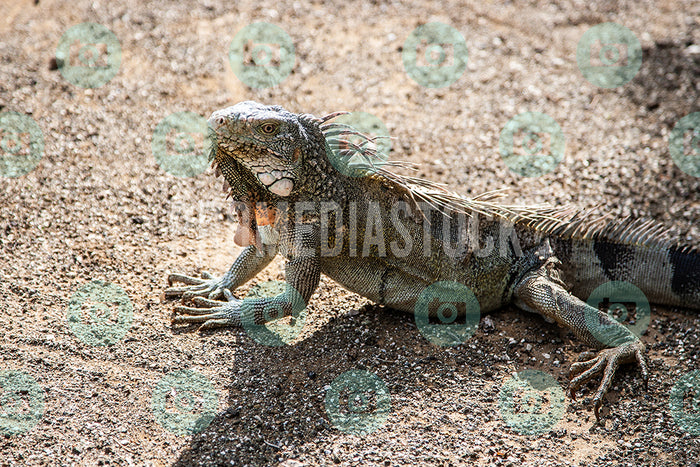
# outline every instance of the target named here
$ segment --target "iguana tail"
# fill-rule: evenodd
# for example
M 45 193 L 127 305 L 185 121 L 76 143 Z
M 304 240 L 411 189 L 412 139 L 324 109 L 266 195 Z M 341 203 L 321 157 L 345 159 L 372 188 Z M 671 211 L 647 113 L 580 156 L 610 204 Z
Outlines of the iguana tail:
M 619 225 L 602 230 L 586 238 L 553 238 L 552 242 L 556 255 L 563 263 L 562 268 L 568 283 L 572 285 L 571 293 L 586 300 L 596 288 L 607 282 L 614 281 L 624 281 L 632 284 L 642 291 L 649 303 L 696 309 L 700 309 L 700 250 L 691 246 L 677 245 L 667 239 L 665 235 L 645 235 L 643 226 L 652 224 L 628 222 L 626 229 Z

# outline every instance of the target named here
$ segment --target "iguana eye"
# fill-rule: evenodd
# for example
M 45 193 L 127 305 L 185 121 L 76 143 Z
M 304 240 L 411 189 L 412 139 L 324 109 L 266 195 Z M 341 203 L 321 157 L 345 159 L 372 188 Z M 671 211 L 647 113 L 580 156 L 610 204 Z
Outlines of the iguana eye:
M 266 135 L 272 135 L 276 133 L 279 127 L 279 124 L 275 122 L 265 122 L 261 124 L 259 128 L 261 133 L 265 134 Z

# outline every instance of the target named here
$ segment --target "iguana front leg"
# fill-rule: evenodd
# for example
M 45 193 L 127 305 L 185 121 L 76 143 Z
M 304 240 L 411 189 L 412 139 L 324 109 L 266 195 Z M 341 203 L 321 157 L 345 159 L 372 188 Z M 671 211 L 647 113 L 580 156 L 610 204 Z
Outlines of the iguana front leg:
M 191 299 L 195 297 L 205 297 L 209 299 L 218 299 L 223 296 L 225 290 L 231 291 L 242 285 L 252 278 L 268 265 L 277 254 L 277 245 L 264 245 L 262 253 L 256 246 L 249 246 L 245 248 L 227 272 L 221 277 L 214 277 L 207 273 L 202 273 L 202 279 L 180 274 L 169 274 L 168 283 L 171 287 L 165 290 L 165 298 L 176 298 L 180 297 L 184 300 Z M 180 282 L 188 285 L 176 287 L 172 287 L 173 282 Z
M 611 347 L 600 351 L 596 356 L 588 361 L 574 364 L 571 368 L 572 375 L 579 375 L 570 381 L 570 396 L 575 399 L 575 392 L 584 384 L 603 371 L 603 378 L 593 399 L 595 416 L 599 421 L 599 410 L 602 404 L 602 400 L 611 385 L 614 374 L 621 363 L 639 362 L 645 384 L 648 378 L 647 364 L 644 354 L 645 346 L 631 331 L 604 313 L 570 294 L 564 287 L 559 276 L 558 268 L 559 260 L 551 256 L 545 260 L 542 266 L 525 274 L 514 288 L 515 304 L 525 310 L 538 313 L 572 330 L 575 335 L 587 343 L 598 348 Z
M 222 302 L 195 296 L 193 300 L 198 307 L 176 306 L 174 312 L 182 314 L 173 318 L 173 324 L 203 323 L 200 329 L 206 329 L 224 326 L 241 326 L 244 319 L 248 319 L 257 325 L 266 324 L 265 316 L 270 309 L 281 310 L 281 313 L 275 313 L 276 318 L 292 315 L 295 310 L 305 307 L 318 285 L 320 278 L 319 246 L 318 227 L 308 224 L 301 224 L 291 235 L 288 243 L 290 247 L 285 268 L 287 284 L 286 291 L 274 297 L 240 300 L 235 298 L 227 288 L 223 292 L 228 301 Z

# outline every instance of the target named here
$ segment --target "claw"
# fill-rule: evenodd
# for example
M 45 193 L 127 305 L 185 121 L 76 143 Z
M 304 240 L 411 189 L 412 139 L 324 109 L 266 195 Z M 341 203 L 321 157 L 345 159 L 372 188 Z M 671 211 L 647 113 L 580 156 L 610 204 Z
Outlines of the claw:
M 209 285 L 205 283 L 200 285 L 200 289 L 196 286 L 192 286 L 181 288 L 168 289 L 172 296 L 184 289 L 188 290 L 183 294 L 183 298 L 192 298 L 192 302 L 198 307 L 179 305 L 174 308 L 174 313 L 177 315 L 172 318 L 172 325 L 185 324 L 202 323 L 199 330 L 209 329 L 226 326 L 241 326 L 240 311 L 238 307 L 240 300 L 236 299 L 228 289 L 217 288 L 215 292 L 218 291 L 224 295 L 227 301 L 220 301 L 202 297 L 209 291 Z M 205 279 L 201 282 L 215 280 L 217 279 Z
M 645 355 L 641 349 L 637 349 L 635 352 L 635 359 L 639 364 L 641 368 L 643 382 L 645 390 L 649 389 L 648 388 L 648 381 L 649 377 L 648 366 Z

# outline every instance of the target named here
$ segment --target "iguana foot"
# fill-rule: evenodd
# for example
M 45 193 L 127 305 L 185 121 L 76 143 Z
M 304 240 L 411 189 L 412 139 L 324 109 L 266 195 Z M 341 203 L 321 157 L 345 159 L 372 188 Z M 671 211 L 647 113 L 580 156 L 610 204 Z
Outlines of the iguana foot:
M 641 341 L 635 340 L 616 347 L 602 350 L 593 358 L 586 361 L 572 364 L 570 371 L 572 378 L 569 389 L 571 398 L 575 400 L 575 392 L 599 373 L 603 372 L 603 378 L 593 399 L 596 421 L 600 421 L 599 412 L 603 398 L 611 385 L 613 377 L 620 364 L 637 361 L 641 367 L 642 375 L 645 385 L 648 380 L 648 368 L 646 359 L 644 355 L 645 347 Z
M 182 297 L 183 301 L 197 297 L 205 297 L 209 299 L 218 299 L 223 296 L 224 290 L 228 290 L 231 285 L 230 281 L 226 276 L 220 277 L 215 277 L 203 271 L 202 278 L 198 278 L 180 274 L 170 274 L 168 277 L 168 283 L 170 287 L 164 291 L 166 298 L 177 298 Z M 186 286 L 172 287 L 173 282 L 178 282 L 186 284 Z
M 228 301 L 226 302 L 218 301 L 196 296 L 192 300 L 197 308 L 179 305 L 175 307 L 174 312 L 182 315 L 172 317 L 172 324 L 181 324 L 204 323 L 200 326 L 199 330 L 213 329 L 219 327 L 232 326 L 241 327 L 241 300 L 235 298 L 228 289 L 224 289 L 223 294 Z

